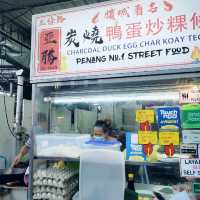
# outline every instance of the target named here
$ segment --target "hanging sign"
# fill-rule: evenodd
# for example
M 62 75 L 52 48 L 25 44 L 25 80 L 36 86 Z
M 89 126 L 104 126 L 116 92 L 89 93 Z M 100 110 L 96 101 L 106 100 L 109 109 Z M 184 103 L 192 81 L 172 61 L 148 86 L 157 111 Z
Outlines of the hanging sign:
M 199 178 L 200 176 L 200 159 L 180 159 L 180 171 L 181 177 L 192 177 Z
M 172 144 L 175 145 L 179 145 L 180 141 L 179 140 L 179 132 L 159 132 L 159 144 L 162 145 L 168 145 Z
M 98 75 L 108 75 L 112 76 L 116 74 L 142 72 L 149 72 L 161 70 L 178 69 L 197 67 L 200 60 L 200 42 L 199 27 L 200 7 L 198 6 L 199 0 L 192 0 L 183 2 L 182 0 L 155 0 L 151 2 L 147 0 L 142 0 L 134 1 L 125 0 L 121 1 L 106 2 L 95 4 L 64 10 L 35 15 L 33 16 L 32 25 L 31 68 L 31 80 L 35 81 L 43 79 L 53 79 L 91 76 Z
M 136 113 L 136 121 L 139 123 L 146 123 L 144 122 L 153 123 L 154 121 L 154 110 L 137 110 Z
M 158 108 L 157 110 L 158 122 L 159 128 L 170 129 L 176 129 L 180 127 L 180 111 L 179 107 L 165 107 L 161 108 Z
M 158 143 L 157 132 L 145 131 L 139 131 L 138 134 L 138 140 L 139 144 L 144 144 L 142 145 L 147 144 L 156 144 Z

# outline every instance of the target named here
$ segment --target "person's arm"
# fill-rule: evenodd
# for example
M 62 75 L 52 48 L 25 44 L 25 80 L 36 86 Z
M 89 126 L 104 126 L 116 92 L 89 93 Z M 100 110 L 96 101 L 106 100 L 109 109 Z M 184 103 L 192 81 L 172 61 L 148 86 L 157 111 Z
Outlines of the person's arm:
M 28 153 L 29 149 L 30 148 L 26 145 L 24 145 L 20 150 L 20 151 L 17 155 L 12 163 L 11 167 L 13 167 L 17 165 L 19 163 L 23 156 L 24 156 Z

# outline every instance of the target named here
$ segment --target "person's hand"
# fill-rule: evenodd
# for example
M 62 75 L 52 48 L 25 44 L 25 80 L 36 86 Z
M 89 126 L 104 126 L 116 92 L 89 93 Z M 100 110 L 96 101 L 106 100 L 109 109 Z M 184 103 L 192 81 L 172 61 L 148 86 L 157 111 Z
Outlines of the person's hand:
M 14 161 L 13 161 L 11 166 L 12 168 L 16 166 L 20 161 L 22 156 L 20 155 L 22 154 L 18 154 L 15 158 Z

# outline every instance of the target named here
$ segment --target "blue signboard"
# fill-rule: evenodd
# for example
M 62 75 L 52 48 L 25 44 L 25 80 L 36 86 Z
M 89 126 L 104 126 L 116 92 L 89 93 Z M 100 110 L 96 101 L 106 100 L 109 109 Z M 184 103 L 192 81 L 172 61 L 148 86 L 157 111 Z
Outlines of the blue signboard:
M 163 108 L 158 108 L 157 110 L 158 122 L 159 128 L 168 128 L 170 129 L 175 128 L 179 128 L 180 126 L 180 111 L 179 107 L 161 107 Z
M 146 159 L 146 157 L 143 151 L 143 146 L 138 144 L 138 134 L 129 132 L 127 132 L 126 135 L 126 160 L 143 161 L 147 160 Z

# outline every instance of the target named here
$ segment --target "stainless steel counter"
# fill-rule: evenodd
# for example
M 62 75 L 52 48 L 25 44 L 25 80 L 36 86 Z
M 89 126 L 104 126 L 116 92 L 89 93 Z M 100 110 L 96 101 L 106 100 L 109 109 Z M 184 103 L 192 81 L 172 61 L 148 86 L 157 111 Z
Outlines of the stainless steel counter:
M 27 200 L 28 188 L 24 187 L 12 187 L 0 186 L 1 190 L 0 196 L 0 200 Z

